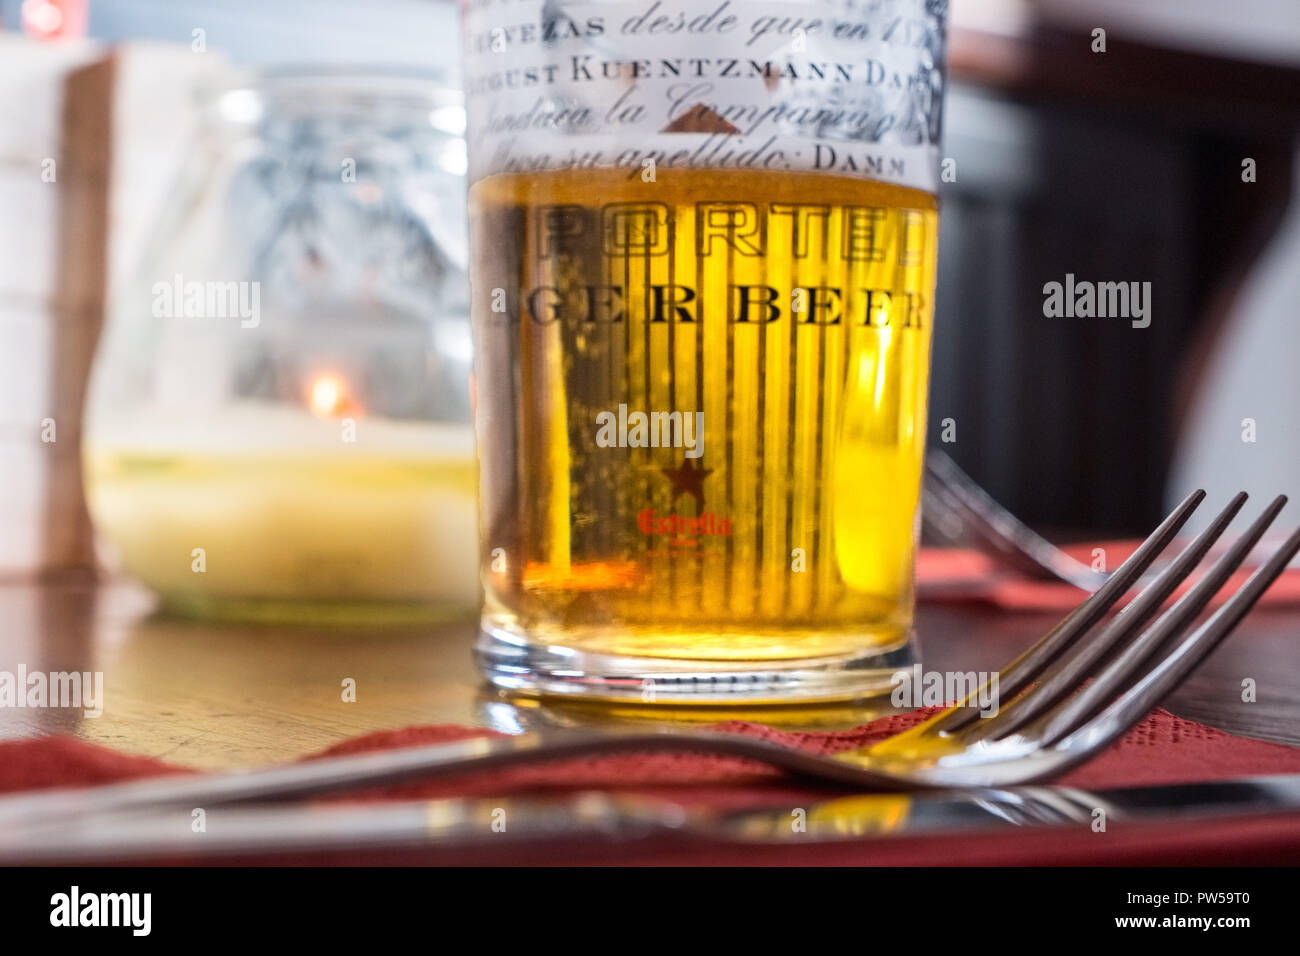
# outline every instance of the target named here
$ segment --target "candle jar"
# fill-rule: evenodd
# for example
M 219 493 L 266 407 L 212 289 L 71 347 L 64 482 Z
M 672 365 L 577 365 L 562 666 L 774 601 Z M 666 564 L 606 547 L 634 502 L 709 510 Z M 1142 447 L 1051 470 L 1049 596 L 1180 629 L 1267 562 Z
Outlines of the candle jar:
M 467 316 L 463 117 L 460 95 L 425 77 L 294 72 L 260 76 L 204 94 L 202 131 L 138 275 L 122 289 L 109 318 L 92 377 L 82 449 L 88 501 L 101 544 L 173 610 L 218 617 L 328 620 L 425 619 L 474 609 L 478 603 L 474 446 L 470 415 L 471 340 Z

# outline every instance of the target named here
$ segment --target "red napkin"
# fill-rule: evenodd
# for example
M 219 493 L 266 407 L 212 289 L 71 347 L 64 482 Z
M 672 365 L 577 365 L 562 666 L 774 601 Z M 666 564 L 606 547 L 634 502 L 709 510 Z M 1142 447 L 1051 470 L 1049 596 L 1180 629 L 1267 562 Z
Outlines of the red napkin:
M 552 863 L 579 862 L 741 864 L 793 863 L 894 864 L 921 865 L 975 863 L 1024 865 L 1106 863 L 1162 864 L 1300 862 L 1300 812 L 1258 818 L 1175 824 L 1112 824 L 1104 834 L 1082 826 L 1076 831 L 999 830 L 993 833 L 884 837 L 817 845 L 743 846 L 675 838 L 623 846 L 576 846 L 404 852 L 400 851 L 247 859 L 239 862 L 420 863 Z M 693 805 L 803 807 L 845 792 L 799 781 L 764 766 L 736 758 L 686 754 L 648 754 L 571 761 L 509 771 L 478 773 L 434 783 L 404 785 L 345 796 L 351 800 L 463 796 L 555 795 L 576 790 L 600 789 Z M 1089 789 L 1216 779 L 1300 771 L 1300 749 L 1237 737 L 1158 710 L 1095 760 L 1062 778 L 1059 783 Z M 187 770 L 144 758 L 123 755 L 64 736 L 0 742 L 0 792 L 113 781 Z M 875 741 L 910 726 L 932 712 L 926 709 L 883 718 L 851 731 L 787 733 L 744 721 L 720 724 L 716 729 L 769 739 L 821 753 L 832 753 Z M 453 726 L 429 726 L 379 732 L 348 740 L 316 756 L 327 756 L 462 739 L 493 732 Z
M 1010 610 L 1037 611 L 1069 611 L 1083 599 L 1085 592 L 1065 583 L 1028 580 L 1014 571 L 999 566 L 994 558 L 970 549 L 925 547 L 919 550 L 916 567 L 919 596 L 927 600 L 979 600 Z M 1105 548 L 1107 568 L 1115 569 L 1141 544 L 1136 539 L 1070 546 L 1062 549 L 1086 564 L 1091 564 L 1093 548 Z M 1282 574 L 1259 600 L 1259 606 L 1294 606 L 1300 603 L 1300 568 L 1292 568 Z M 1248 568 L 1230 577 L 1210 606 L 1217 606 L 1243 584 L 1253 571 Z M 1197 576 L 1193 575 L 1174 593 L 1173 600 L 1194 584 Z

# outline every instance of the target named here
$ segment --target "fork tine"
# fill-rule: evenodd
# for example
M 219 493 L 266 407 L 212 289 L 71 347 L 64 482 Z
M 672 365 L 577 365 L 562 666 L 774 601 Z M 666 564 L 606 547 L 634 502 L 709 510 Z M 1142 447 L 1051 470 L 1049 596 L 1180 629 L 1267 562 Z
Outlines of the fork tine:
M 1139 721 L 1185 679 L 1234 629 L 1300 550 L 1300 528 L 1298 528 L 1263 565 L 1256 570 L 1242 587 L 1196 630 L 1182 639 L 1172 651 L 1138 681 L 1094 717 L 1057 742 L 1057 751 L 1077 750 L 1086 756 L 1111 743 Z
M 999 672 L 1000 694 L 1012 698 L 1073 644 L 1084 633 L 1093 627 L 1128 590 L 1173 539 L 1205 497 L 1205 491 L 1198 489 L 1187 496 L 1099 589 L 1076 608 L 1042 638 Z M 978 689 L 967 698 L 916 728 L 917 733 L 938 733 L 957 729 L 975 718 L 973 710 L 965 705 L 969 701 L 978 699 Z
M 1060 656 L 1042 675 L 1041 682 L 1003 708 L 992 718 L 980 720 L 975 733 L 982 739 L 996 739 L 1014 731 L 1042 715 L 1077 691 L 1093 672 L 1096 665 L 1106 654 L 1138 634 L 1143 625 L 1153 617 L 1165 601 L 1198 565 L 1237 514 L 1248 496 L 1240 492 L 1201 533 L 1100 632 L 1077 645 L 1078 653 Z M 1275 502 L 1262 526 L 1249 529 L 1257 540 L 1282 505 Z
M 953 517 L 978 541 L 1004 563 L 1030 578 L 1044 580 L 1063 580 L 1089 592 L 1095 591 L 1107 577 L 1065 553 L 1018 520 L 966 474 L 946 453 L 932 448 L 925 456 L 925 480 L 923 484 L 923 521 L 929 513 L 932 526 L 940 526 L 940 533 L 950 537 L 941 527 L 943 517 Z
M 1154 652 L 1168 639 L 1182 630 L 1200 613 L 1231 575 L 1238 570 L 1287 502 L 1286 496 L 1277 496 L 1261 515 L 1195 585 L 1121 653 L 1096 675 L 1091 683 L 1040 720 L 1038 725 L 1024 732 L 1047 746 L 1058 741 L 1099 711 L 1128 685 L 1132 684 L 1150 661 Z

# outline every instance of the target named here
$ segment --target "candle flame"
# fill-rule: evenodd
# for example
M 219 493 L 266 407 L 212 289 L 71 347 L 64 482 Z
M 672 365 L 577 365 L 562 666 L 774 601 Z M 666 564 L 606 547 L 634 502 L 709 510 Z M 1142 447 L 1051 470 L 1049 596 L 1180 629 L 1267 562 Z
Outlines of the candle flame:
M 338 377 L 331 375 L 322 375 L 315 379 L 311 386 L 309 403 L 312 411 L 316 416 L 328 418 L 337 415 L 344 406 L 346 397 L 344 385 Z

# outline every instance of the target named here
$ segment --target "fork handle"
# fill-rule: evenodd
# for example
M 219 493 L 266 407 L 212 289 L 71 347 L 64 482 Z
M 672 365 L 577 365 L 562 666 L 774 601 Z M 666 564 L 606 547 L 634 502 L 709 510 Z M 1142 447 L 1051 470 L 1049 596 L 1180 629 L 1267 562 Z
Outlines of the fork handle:
M 8 827 L 29 827 L 94 813 L 166 806 L 206 807 L 213 805 L 311 796 L 368 786 L 379 786 L 439 778 L 467 772 L 518 767 L 551 761 L 651 752 L 694 752 L 746 758 L 801 776 L 861 787 L 861 774 L 847 764 L 771 742 L 725 732 L 638 732 L 616 734 L 572 733 L 488 737 L 315 760 L 261 769 L 127 782 L 88 788 L 55 789 L 0 798 L 0 839 Z

